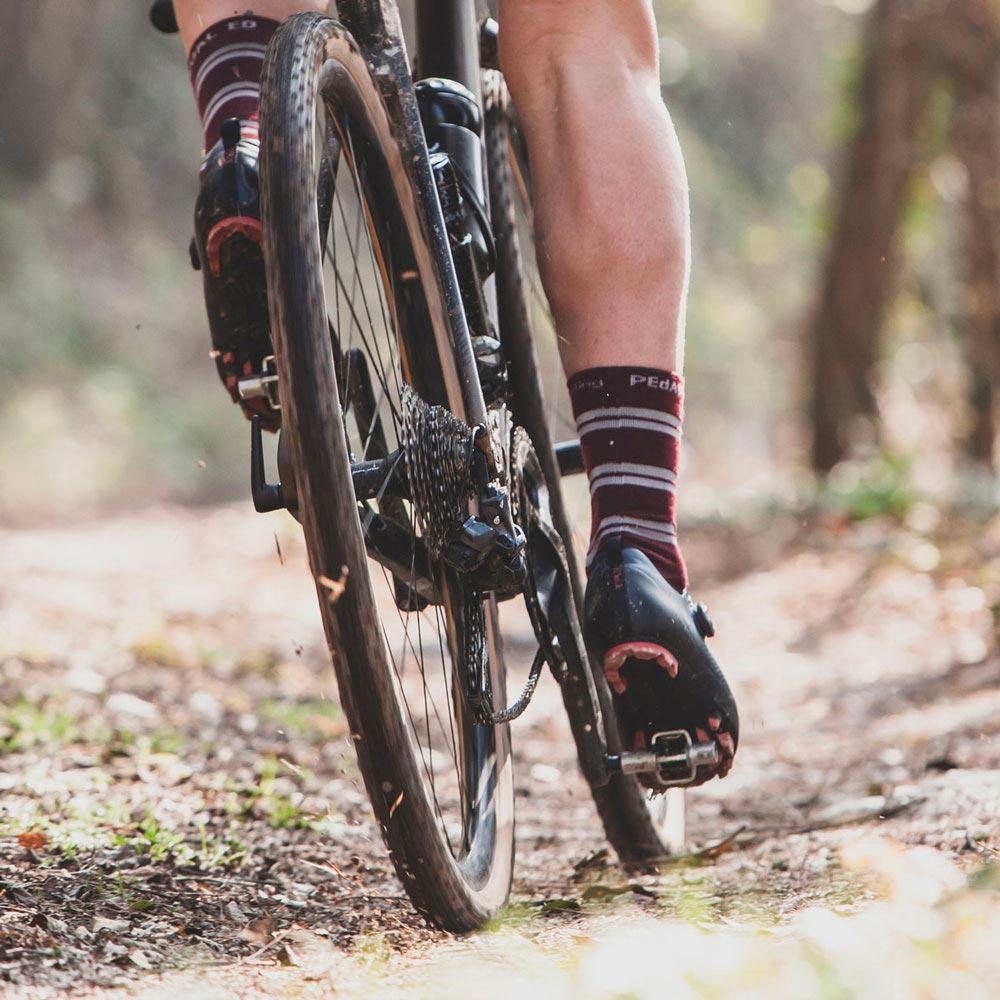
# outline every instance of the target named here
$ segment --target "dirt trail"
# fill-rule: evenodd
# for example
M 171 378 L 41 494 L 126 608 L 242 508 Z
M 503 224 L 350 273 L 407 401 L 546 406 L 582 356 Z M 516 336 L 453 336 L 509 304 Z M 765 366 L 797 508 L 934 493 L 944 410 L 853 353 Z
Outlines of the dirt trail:
M 315 970 L 375 955 L 390 978 L 471 947 L 428 929 L 413 915 L 391 872 L 360 787 L 339 712 L 297 526 L 279 518 L 259 518 L 240 506 L 201 510 L 159 509 L 90 525 L 0 534 L 0 995 L 25 998 L 72 990 L 92 993 L 196 965 L 226 995 L 258 995 L 294 985 L 293 996 L 330 996 L 330 976 Z M 841 850 L 874 832 L 906 844 L 928 845 L 967 868 L 994 859 L 1000 849 L 1000 662 L 995 649 L 996 608 L 1000 602 L 1000 523 L 950 522 L 921 507 L 904 528 L 871 521 L 858 526 L 805 524 L 786 517 L 756 528 L 688 531 L 687 552 L 718 625 L 715 653 L 730 675 L 741 706 L 743 742 L 733 776 L 689 796 L 689 826 L 696 847 L 740 833 L 729 850 L 707 863 L 630 879 L 603 856 L 601 830 L 575 766 L 570 738 L 551 679 L 515 730 L 518 860 L 511 923 L 544 950 L 628 918 L 678 916 L 709 923 L 777 921 L 814 904 L 850 913 L 872 898 L 868 882 L 841 864 Z M 530 633 L 521 619 L 512 623 L 507 647 L 522 671 L 531 654 Z

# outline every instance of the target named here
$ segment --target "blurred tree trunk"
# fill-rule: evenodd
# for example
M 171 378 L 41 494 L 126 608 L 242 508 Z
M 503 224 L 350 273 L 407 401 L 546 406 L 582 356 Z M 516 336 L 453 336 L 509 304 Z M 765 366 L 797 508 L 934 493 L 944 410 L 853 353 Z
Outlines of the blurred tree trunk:
M 19 180 L 35 180 L 44 174 L 60 147 L 60 136 L 63 129 L 79 130 L 79 123 L 64 123 L 64 108 L 72 103 L 81 67 L 80 50 L 94 39 L 83 30 L 93 16 L 93 4 L 49 4 L 0 0 L 0 169 Z
M 970 375 L 970 405 L 972 420 L 964 444 L 967 457 L 984 466 L 993 469 L 998 393 L 1000 386 L 1000 17 L 990 13 L 987 3 L 967 4 L 946 53 L 955 91 L 955 108 L 952 123 L 952 147 L 965 169 L 968 184 L 963 203 L 961 281 L 959 327 Z
M 872 379 L 880 331 L 892 291 L 895 268 L 895 244 L 911 176 L 919 156 L 918 131 L 928 104 L 935 75 L 923 41 L 941 0 L 877 0 L 866 29 L 864 67 L 858 95 L 860 121 L 848 153 L 844 180 L 838 193 L 831 241 L 808 334 L 812 349 L 813 379 L 812 408 L 813 436 L 812 459 L 815 470 L 825 473 L 846 456 L 858 419 L 875 420 L 877 414 Z
M 48 138 L 46 131 L 47 113 L 50 107 L 48 89 L 33 65 L 39 53 L 33 44 L 37 19 L 36 4 L 0 1 L 0 92 L 4 95 L 0 109 L 0 164 L 16 176 L 29 177 L 37 171 L 40 159 L 44 163 Z
M 969 177 L 963 246 L 965 289 L 962 327 L 971 370 L 974 422 L 966 449 L 980 461 L 988 461 L 993 449 L 995 399 L 1000 381 L 1000 210 L 1000 110 L 998 84 L 1000 65 L 1000 15 L 995 0 L 877 0 L 866 29 L 864 69 L 858 95 L 860 122 L 848 152 L 844 180 L 836 196 L 832 238 L 808 332 L 812 363 L 812 460 L 814 469 L 824 474 L 848 454 L 859 421 L 876 425 L 878 417 L 873 385 L 875 365 L 880 355 L 880 334 L 894 289 L 896 244 L 911 178 L 922 155 L 920 130 L 934 86 L 941 80 L 952 81 L 956 102 L 951 139 Z

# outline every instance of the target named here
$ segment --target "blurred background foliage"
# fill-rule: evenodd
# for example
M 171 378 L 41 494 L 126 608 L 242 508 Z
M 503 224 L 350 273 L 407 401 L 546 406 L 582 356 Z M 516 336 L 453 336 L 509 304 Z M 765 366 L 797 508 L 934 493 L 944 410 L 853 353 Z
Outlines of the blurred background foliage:
M 0 464 L 0 521 L 18 523 L 167 500 L 203 503 L 246 495 L 248 428 L 219 385 L 211 362 L 199 280 L 187 261 L 200 139 L 179 40 L 153 32 L 144 0 L 92 0 L 84 4 L 38 0 L 0 4 Z M 664 94 L 681 130 L 692 180 L 695 253 L 687 368 L 689 389 L 687 513 L 728 514 L 752 499 L 795 501 L 810 491 L 808 316 L 833 219 L 833 196 L 845 147 L 859 123 L 858 88 L 871 0 L 658 0 Z M 885 431 L 851 453 L 862 460 L 885 453 L 925 490 L 948 486 L 953 438 L 962 428 L 965 374 L 950 317 L 957 294 L 950 254 L 965 168 L 945 147 L 949 94 L 942 88 L 922 132 L 925 142 L 905 219 L 905 262 L 888 317 L 889 340 L 877 373 Z M 856 465 L 834 471 L 843 490 L 858 473 Z

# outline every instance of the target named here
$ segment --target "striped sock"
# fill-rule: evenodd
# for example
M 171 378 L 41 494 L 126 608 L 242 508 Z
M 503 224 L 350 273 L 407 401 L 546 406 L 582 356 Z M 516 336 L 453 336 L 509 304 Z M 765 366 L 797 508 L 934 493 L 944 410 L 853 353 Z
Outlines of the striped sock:
M 279 23 L 266 17 L 247 16 L 218 22 L 201 34 L 192 46 L 188 59 L 189 72 L 204 130 L 205 151 L 209 150 L 220 140 L 222 123 L 231 117 L 244 121 L 244 138 L 257 138 L 256 127 L 259 116 L 261 70 L 267 44 Z
M 653 368 L 603 367 L 580 371 L 569 380 L 569 390 L 590 485 L 592 518 L 589 562 L 605 539 L 620 536 L 624 545 L 642 550 L 674 588 L 682 592 L 687 586 L 686 568 L 678 545 L 675 520 L 676 487 L 683 407 L 683 378 L 675 373 Z

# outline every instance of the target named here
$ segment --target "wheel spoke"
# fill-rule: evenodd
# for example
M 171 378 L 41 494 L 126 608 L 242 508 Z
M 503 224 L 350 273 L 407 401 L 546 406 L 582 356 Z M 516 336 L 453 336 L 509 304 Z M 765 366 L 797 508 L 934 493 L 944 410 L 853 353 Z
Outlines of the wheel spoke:
M 329 303 L 344 360 L 345 411 L 355 418 L 347 425 L 350 453 L 365 459 L 375 438 L 390 452 L 402 443 L 401 405 L 403 364 L 395 320 L 396 271 L 384 259 L 375 242 L 379 236 L 366 209 L 353 140 L 349 134 L 341 141 L 341 162 L 349 168 L 339 170 L 333 194 L 327 260 L 332 272 Z M 457 607 L 448 611 L 437 603 L 432 608 L 407 611 L 397 601 L 400 586 L 412 586 L 416 579 L 416 547 L 411 545 L 409 579 L 404 585 L 384 566 L 371 562 L 387 656 L 437 822 L 455 853 L 469 842 L 469 792 L 460 750 L 459 728 L 464 715 L 452 701 L 461 695 L 449 633 L 463 619 Z M 351 391 L 366 391 L 367 379 L 358 377 L 361 351 L 371 374 L 371 399 L 365 407 L 351 405 Z M 360 507 L 363 531 L 367 529 L 382 504 L 388 476 L 374 500 Z M 419 534 L 413 503 L 395 500 L 397 515 L 405 510 L 406 526 L 415 539 Z M 445 600 L 460 602 L 464 599 L 445 588 Z M 394 607 L 396 624 L 391 627 L 385 615 Z M 457 840 L 453 834 L 455 827 L 462 830 Z

